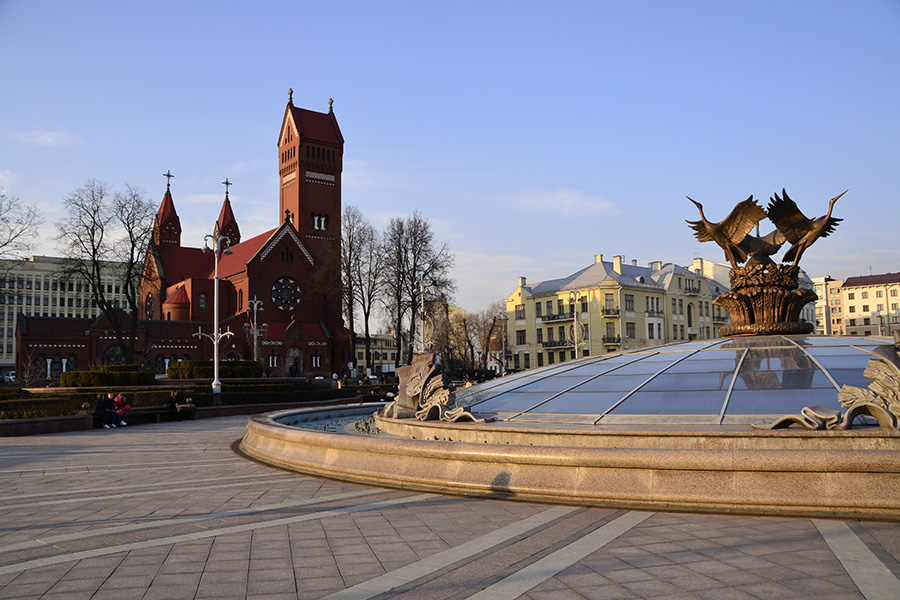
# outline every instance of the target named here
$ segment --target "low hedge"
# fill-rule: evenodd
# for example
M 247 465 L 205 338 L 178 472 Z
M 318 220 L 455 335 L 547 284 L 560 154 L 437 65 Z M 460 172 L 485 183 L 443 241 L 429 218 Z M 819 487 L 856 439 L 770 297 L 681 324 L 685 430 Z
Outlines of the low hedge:
M 214 366 L 212 360 L 199 361 L 186 360 L 169 365 L 166 373 L 169 380 L 184 379 L 209 379 L 213 378 Z M 219 361 L 219 378 L 256 378 L 261 377 L 263 372 L 262 367 L 257 361 Z
M 155 381 L 155 374 L 151 372 L 140 372 L 136 370 L 115 370 L 105 371 L 92 369 L 91 371 L 72 371 L 61 373 L 60 378 L 60 387 L 119 387 L 149 385 L 153 385 Z
M 191 397 L 196 406 L 235 405 L 296 402 L 307 403 L 342 398 L 350 398 L 356 394 L 351 389 L 313 389 L 297 390 L 293 384 L 272 384 L 264 386 L 229 386 L 215 399 L 207 384 L 202 386 L 176 387 L 181 400 Z M 97 396 L 113 390 L 95 389 L 68 393 L 64 396 L 31 395 L 25 398 L 0 400 L 0 419 L 15 419 L 75 415 L 82 411 L 82 404 L 89 403 L 91 412 L 96 408 Z M 114 390 L 124 395 L 127 403 L 132 407 L 159 406 L 166 403 L 173 387 L 164 388 L 129 390 Z

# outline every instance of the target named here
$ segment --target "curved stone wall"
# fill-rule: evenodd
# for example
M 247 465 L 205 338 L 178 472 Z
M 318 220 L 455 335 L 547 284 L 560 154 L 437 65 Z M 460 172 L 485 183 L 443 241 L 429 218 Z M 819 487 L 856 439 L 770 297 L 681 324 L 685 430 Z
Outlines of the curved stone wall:
M 849 449 L 753 448 L 746 438 L 738 448 L 654 447 L 578 447 L 449 441 L 401 438 L 386 436 L 351 435 L 290 427 L 273 419 L 315 419 L 315 411 L 287 411 L 251 417 L 240 449 L 253 458 L 300 472 L 363 483 L 444 493 L 512 498 L 535 501 L 632 508 L 858 517 L 900 518 L 900 449 Z M 354 407 L 360 418 L 372 414 L 373 406 Z M 422 428 L 422 437 L 435 431 Z M 692 437 L 703 437 L 701 432 L 690 432 Z M 648 439 L 659 435 L 649 431 Z

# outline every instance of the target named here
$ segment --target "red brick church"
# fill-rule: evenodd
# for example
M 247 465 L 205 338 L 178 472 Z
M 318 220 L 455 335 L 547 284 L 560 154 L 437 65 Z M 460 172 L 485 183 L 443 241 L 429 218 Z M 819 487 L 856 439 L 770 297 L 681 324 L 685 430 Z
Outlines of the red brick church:
M 221 255 L 218 266 L 220 330 L 235 332 L 220 342 L 220 359 L 254 359 L 253 309 L 256 305 L 257 357 L 272 374 L 326 376 L 345 368 L 349 359 L 349 338 L 342 323 L 340 266 L 341 222 L 341 178 L 344 141 L 329 101 L 329 112 L 321 113 L 295 107 L 289 98 L 278 137 L 279 205 L 273 220 L 278 226 L 244 241 L 227 192 L 213 229 L 230 251 Z M 214 286 L 214 255 L 199 248 L 182 245 L 180 222 L 169 183 L 155 219 L 152 240 L 147 251 L 140 291 L 141 317 L 135 361 L 142 360 L 145 366 L 162 373 L 171 360 L 212 358 L 213 343 L 196 332 L 212 333 Z M 20 331 L 20 349 L 29 349 L 30 360 L 61 361 L 64 371 L 109 362 L 114 339 L 104 333 L 103 316 L 95 320 L 28 317 Z M 59 349 L 52 358 L 40 348 Z

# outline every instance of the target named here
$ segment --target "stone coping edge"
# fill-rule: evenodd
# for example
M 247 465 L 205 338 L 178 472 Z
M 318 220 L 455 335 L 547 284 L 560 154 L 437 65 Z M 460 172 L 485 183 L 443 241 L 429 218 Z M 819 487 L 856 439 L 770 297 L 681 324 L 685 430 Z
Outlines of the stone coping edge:
M 279 423 L 274 419 L 293 417 L 315 418 L 314 410 L 291 410 L 255 416 L 248 420 L 247 432 L 240 444 L 241 451 L 255 459 L 299 472 L 388 487 L 546 502 L 632 508 L 827 516 L 900 520 L 900 450 L 786 450 L 659 448 L 588 448 L 414 440 L 383 436 L 355 435 L 297 428 Z M 378 405 L 362 406 L 343 415 L 369 416 Z

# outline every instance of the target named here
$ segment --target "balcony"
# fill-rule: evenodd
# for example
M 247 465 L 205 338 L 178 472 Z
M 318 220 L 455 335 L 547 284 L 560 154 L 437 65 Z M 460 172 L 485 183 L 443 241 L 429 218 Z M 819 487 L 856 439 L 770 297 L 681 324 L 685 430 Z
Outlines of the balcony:
M 566 347 L 572 345 L 568 341 L 564 340 L 550 340 L 542 342 L 545 349 L 551 348 Z
M 604 345 L 621 345 L 621 336 L 605 336 L 601 339 Z
M 697 296 L 701 294 L 701 290 L 699 286 L 692 285 L 688 285 L 682 289 L 682 294 L 692 296 Z
M 662 311 L 652 310 L 647 310 L 649 311 L 645 311 L 647 317 L 660 318 L 664 317 L 666 312 Z
M 612 308 L 609 307 L 601 309 L 601 314 L 605 317 L 614 318 L 619 316 L 620 312 L 618 308 Z
M 727 323 L 727 316 L 721 315 L 713 315 L 712 318 L 713 323 L 717 325 L 723 325 Z
M 542 317 L 543 322 L 559 321 L 566 320 L 571 320 L 574 318 L 572 314 L 563 312 L 565 313 L 549 314 Z

